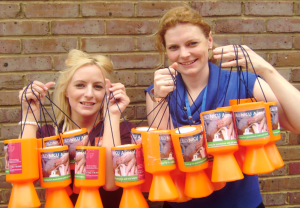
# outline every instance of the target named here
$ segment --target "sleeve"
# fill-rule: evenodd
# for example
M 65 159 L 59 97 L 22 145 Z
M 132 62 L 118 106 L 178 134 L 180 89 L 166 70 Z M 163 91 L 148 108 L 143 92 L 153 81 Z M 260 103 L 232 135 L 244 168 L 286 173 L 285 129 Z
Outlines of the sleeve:
M 150 92 L 152 88 L 153 90 L 154 84 L 151 85 L 147 88 L 145 89 L 145 93 L 148 93 L 150 96 Z
M 121 122 L 120 125 L 120 131 L 121 143 L 122 145 L 127 144 L 131 144 L 131 129 L 135 127 L 131 122 L 127 122 L 127 120 L 125 124 L 125 122 Z
M 55 130 L 53 126 L 51 125 L 43 125 L 41 129 L 39 128 L 36 133 L 36 138 L 43 138 L 53 136 L 55 135 Z M 43 132 L 43 137 L 42 135 Z

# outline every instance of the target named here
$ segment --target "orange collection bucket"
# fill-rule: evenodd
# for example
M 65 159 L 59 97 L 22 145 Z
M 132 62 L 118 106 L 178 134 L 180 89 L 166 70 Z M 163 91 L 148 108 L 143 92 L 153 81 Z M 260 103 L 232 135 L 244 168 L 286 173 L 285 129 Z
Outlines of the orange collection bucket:
M 212 176 L 213 160 L 213 159 L 212 155 L 208 155 L 208 161 L 209 165 L 208 168 L 207 168 L 204 170 L 210 180 L 211 180 Z M 216 191 L 220 190 L 225 187 L 226 183 L 227 182 L 212 182 L 214 189 L 214 191 Z
M 179 195 L 174 183 L 171 178 L 170 171 L 174 170 L 176 167 L 171 136 L 171 130 L 155 130 L 148 132 L 147 140 L 145 141 L 143 140 L 145 166 L 145 170 L 153 175 L 153 179 L 149 193 L 148 199 L 151 201 L 166 201 L 178 199 Z
M 270 135 L 270 142 L 265 145 L 265 149 L 272 163 L 275 168 L 276 169 L 280 168 L 284 166 L 284 163 L 280 154 L 275 144 L 275 142 L 281 139 L 280 128 L 279 120 L 278 115 L 278 110 L 277 103 L 275 102 L 267 102 L 266 104 L 265 102 L 268 126 Z
M 56 136 L 47 137 L 42 139 L 43 143 L 43 147 L 58 146 L 62 146 L 64 145 L 62 139 L 61 140 L 60 135 L 54 135 Z
M 17 139 L 5 140 L 4 143 L 5 165 L 6 181 L 13 184 L 13 186 L 8 206 L 9 208 L 22 207 L 38 207 L 41 205 L 38 196 L 34 187 L 33 182 L 39 178 L 38 164 L 37 143 L 37 138 L 31 138 L 29 139 Z
M 141 144 L 142 146 L 142 151 L 143 149 L 142 140 L 145 143 L 147 141 L 148 133 L 146 132 L 150 131 L 157 130 L 157 128 L 151 127 L 136 127 L 138 128 L 133 128 L 131 129 L 132 135 L 133 139 L 132 137 L 131 143 L 134 144 Z M 153 178 L 152 174 L 145 172 L 145 182 L 140 185 L 140 190 L 143 192 L 149 192 Z M 143 156 L 143 161 L 144 161 L 144 157 Z M 144 162 L 143 163 L 144 166 Z M 144 153 L 143 154 L 144 156 Z
M 264 148 L 264 146 L 270 141 L 270 137 L 268 129 L 266 117 L 265 106 L 263 102 L 255 102 L 251 103 L 247 103 L 238 105 L 233 105 L 234 118 L 238 135 L 239 143 L 240 146 L 245 146 L 246 148 L 245 158 L 242 171 L 246 174 L 251 175 L 268 173 L 273 171 L 274 167 L 271 162 Z
M 200 113 L 201 121 L 204 127 L 205 132 L 205 136 L 207 147 L 207 153 L 213 155 L 214 159 L 213 163 L 212 176 L 212 182 L 228 182 L 233 181 L 240 180 L 244 178 L 243 174 L 233 154 L 239 149 L 234 124 L 232 112 L 232 107 L 223 107 L 215 110 L 207 111 Z
M 178 167 L 181 171 L 186 172 L 185 190 L 184 191 L 185 195 L 192 198 L 196 198 L 205 197 L 211 194 L 214 189 L 212 184 L 210 180 L 204 171 L 208 166 L 206 149 L 204 140 L 202 127 L 198 125 L 199 126 L 185 126 L 175 129 L 171 131 L 173 145 L 176 156 Z
M 186 173 L 181 171 L 180 171 L 178 167 L 176 167 L 176 169 L 170 172 L 171 177 L 176 187 L 179 194 L 179 197 L 176 199 L 168 202 L 175 202 L 180 203 L 188 201 L 192 199 L 192 198 L 185 195 L 184 192 L 185 187 Z
M 231 106 L 240 104 L 249 103 L 255 102 L 257 101 L 253 98 L 247 98 L 243 99 L 237 99 L 229 100 L 229 105 Z
M 143 164 L 143 160 L 142 153 L 141 144 L 130 144 L 126 145 L 122 145 L 111 148 L 111 152 L 113 161 L 113 166 L 115 174 L 115 184 L 118 186 L 123 187 L 123 193 L 120 204 L 119 208 L 126 208 L 135 207 L 148 208 L 148 205 L 146 201 L 139 188 L 140 184 L 144 183 L 145 179 Z
M 74 180 L 75 186 L 80 188 L 80 192 L 76 203 L 75 208 L 83 208 L 87 207 L 92 208 L 102 208 L 103 206 L 99 192 L 99 187 L 105 185 L 106 151 L 106 147 L 90 146 L 76 146 L 75 165 L 75 178 Z
M 71 177 L 69 163 L 69 155 L 68 146 L 55 146 L 44 148 L 39 148 L 38 153 L 40 165 L 40 179 L 41 187 L 48 189 L 46 203 L 44 208 L 53 208 L 62 206 L 68 208 L 72 208 L 74 207 L 72 203 L 66 190 L 66 188 L 71 182 Z

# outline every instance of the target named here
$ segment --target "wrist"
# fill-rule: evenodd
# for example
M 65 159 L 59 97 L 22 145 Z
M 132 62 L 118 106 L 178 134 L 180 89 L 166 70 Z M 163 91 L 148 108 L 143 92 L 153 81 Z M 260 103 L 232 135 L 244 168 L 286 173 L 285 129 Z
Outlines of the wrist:
M 163 100 L 167 101 L 168 100 L 162 97 L 156 97 L 154 94 L 154 88 L 153 88 L 151 89 L 149 94 L 152 101 L 156 103 L 159 103 L 163 101 Z

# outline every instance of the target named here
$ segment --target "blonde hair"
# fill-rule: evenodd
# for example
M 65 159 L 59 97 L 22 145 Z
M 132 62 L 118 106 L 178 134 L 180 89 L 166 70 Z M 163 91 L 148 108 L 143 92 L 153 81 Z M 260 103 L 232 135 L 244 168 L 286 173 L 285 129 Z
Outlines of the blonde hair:
M 62 110 L 69 117 L 71 116 L 71 109 L 68 98 L 66 96 L 66 91 L 72 77 L 76 70 L 86 65 L 94 65 L 98 66 L 102 73 L 104 78 L 109 78 L 111 73 L 113 72 L 113 65 L 110 59 L 102 55 L 98 55 L 88 54 L 79 50 L 73 49 L 69 52 L 66 62 L 65 62 L 66 68 L 61 72 L 56 84 L 54 95 L 54 102 L 60 109 L 55 108 L 54 111 L 57 121 L 57 123 L 60 127 L 63 122 L 62 130 L 63 132 L 70 129 L 73 122 L 64 115 L 61 111 Z M 99 121 L 103 119 L 103 114 L 101 109 L 99 118 L 98 116 Z M 57 128 L 56 129 L 56 133 L 58 133 Z
M 165 36 L 166 32 L 171 28 L 172 28 L 179 24 L 185 24 L 189 23 L 199 27 L 202 31 L 205 37 L 208 39 L 211 31 L 211 27 L 210 26 L 203 18 L 200 14 L 188 6 L 180 6 L 182 7 L 177 7 L 170 10 L 161 18 L 158 29 L 156 35 L 156 46 L 159 52 L 162 56 L 165 52 L 165 45 L 166 47 Z M 210 58 L 209 61 L 214 62 L 216 61 L 212 58 Z

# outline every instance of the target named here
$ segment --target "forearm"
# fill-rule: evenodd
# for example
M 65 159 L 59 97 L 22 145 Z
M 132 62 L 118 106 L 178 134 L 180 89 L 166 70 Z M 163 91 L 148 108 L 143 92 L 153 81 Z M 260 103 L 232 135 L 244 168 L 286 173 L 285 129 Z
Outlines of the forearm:
M 279 116 L 280 123 L 282 127 L 293 132 L 300 133 L 300 124 L 299 120 L 300 116 L 300 110 L 299 106 L 300 100 L 300 94 L 298 90 L 293 86 L 284 78 L 273 68 L 269 68 L 269 69 L 265 71 L 262 75 L 264 79 L 268 84 L 275 96 L 275 98 L 272 93 L 268 93 L 268 88 L 266 88 L 267 94 L 266 92 L 267 101 L 276 101 L 278 106 Z M 265 100 L 260 93 L 260 100 Z
M 147 117 L 149 126 L 151 125 L 151 127 L 158 127 L 159 125 L 159 129 L 173 129 L 172 119 L 170 125 L 168 125 L 169 121 L 169 111 L 168 102 L 164 102 L 163 104 L 157 103 L 153 101 L 152 100 L 149 95 L 149 94 L 146 95 L 147 111 L 147 116 L 152 110 L 152 113 Z
M 112 157 L 111 151 L 111 147 L 117 146 L 121 145 L 120 130 L 119 124 L 120 120 L 120 116 L 112 115 L 110 115 L 111 122 L 110 123 L 109 118 L 107 115 L 104 123 L 104 127 L 103 140 L 102 147 L 106 147 L 106 167 L 105 171 L 106 177 L 106 182 L 104 186 L 104 189 L 108 191 L 112 191 L 118 189 L 119 187 L 115 185 L 114 173 Z M 113 136 L 112 138 L 112 134 L 113 132 Z
M 36 138 L 36 133 L 38 129 L 38 126 L 34 124 L 26 124 L 22 124 L 21 126 L 20 124 L 20 128 L 21 132 L 20 130 L 19 138 Z M 36 120 L 32 117 L 34 116 L 29 116 L 29 114 L 26 120 L 27 121 L 33 122 L 34 123 L 34 120 Z M 24 116 L 23 117 L 24 119 Z

